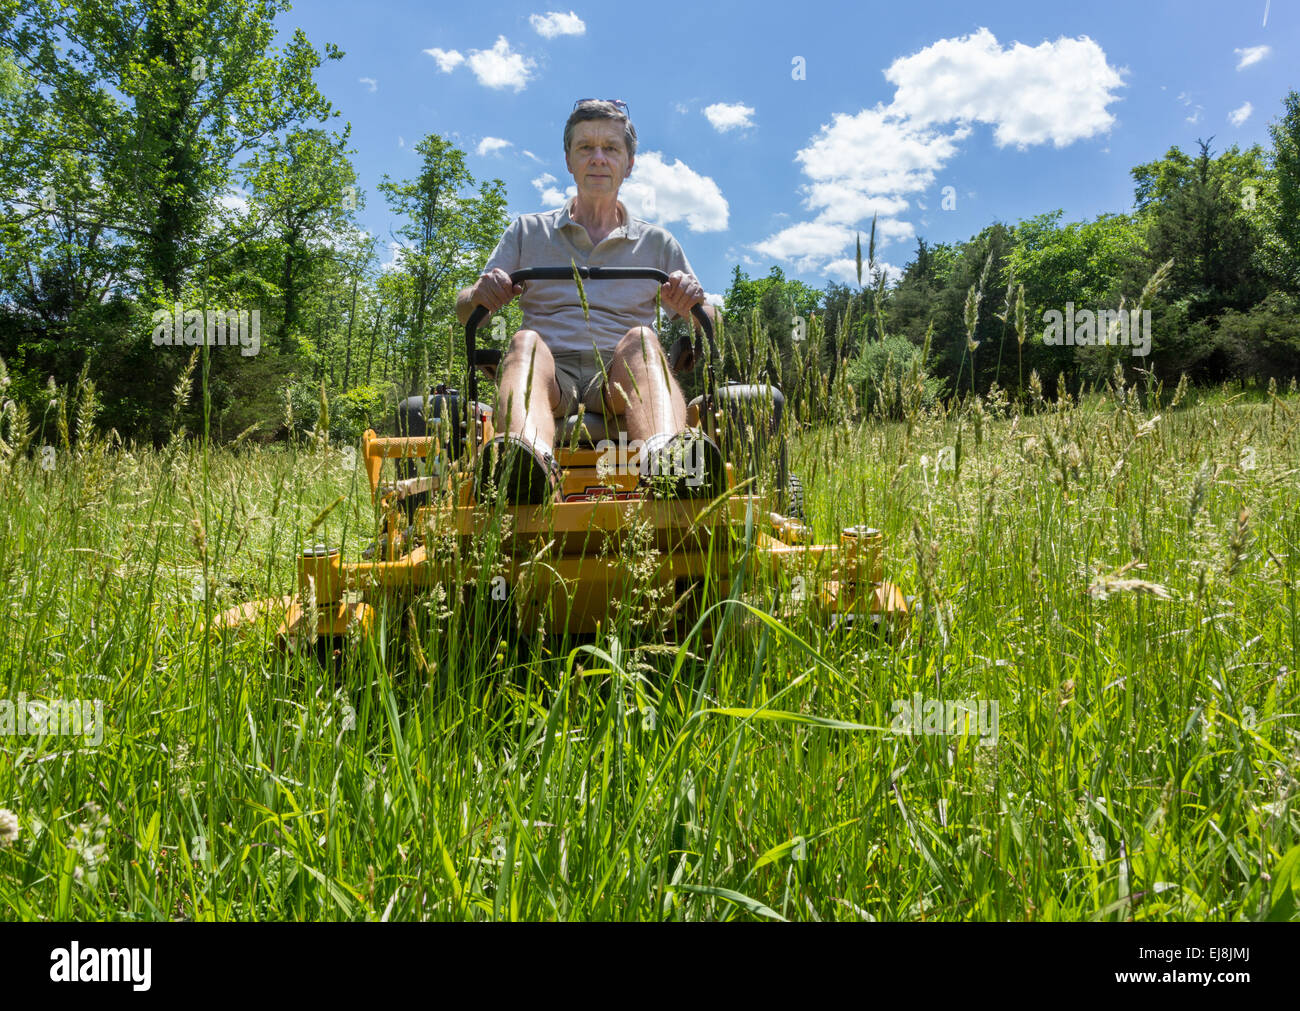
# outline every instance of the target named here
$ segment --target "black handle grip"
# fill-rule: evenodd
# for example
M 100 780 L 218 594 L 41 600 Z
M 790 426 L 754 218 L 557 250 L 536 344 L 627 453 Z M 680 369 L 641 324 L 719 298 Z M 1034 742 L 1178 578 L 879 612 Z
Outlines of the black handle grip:
M 665 285 L 670 279 L 669 273 L 655 268 L 635 267 L 581 266 L 576 268 L 578 276 L 584 280 L 651 280 Z M 474 308 L 466 323 L 465 335 L 467 356 L 469 405 L 477 404 L 477 379 L 474 367 L 476 348 L 475 335 L 479 325 L 491 310 L 479 303 Z M 510 278 L 512 285 L 534 280 L 573 281 L 574 267 L 552 267 L 527 267 L 511 272 Z M 709 395 L 716 385 L 713 370 L 713 360 L 716 354 L 712 321 L 699 303 L 691 308 L 692 316 L 698 321 L 709 345 L 709 356 L 705 359 L 707 376 L 706 384 Z M 702 348 L 697 337 L 694 352 L 695 361 L 700 361 Z

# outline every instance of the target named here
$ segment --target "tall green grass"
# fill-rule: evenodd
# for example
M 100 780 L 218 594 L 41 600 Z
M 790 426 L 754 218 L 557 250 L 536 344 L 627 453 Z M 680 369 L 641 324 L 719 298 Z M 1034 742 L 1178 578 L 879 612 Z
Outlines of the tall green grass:
M 103 744 L 56 736 L 0 737 L 0 807 L 15 813 L 19 836 L 0 848 L 0 916 L 31 919 L 1238 919 L 1295 918 L 1300 637 L 1300 399 L 1207 397 L 1194 406 L 1147 403 L 1122 385 L 1027 412 L 977 400 L 953 411 L 807 425 L 795 437 L 791 468 L 805 479 L 811 523 L 823 541 L 862 521 L 887 533 L 886 573 L 922 605 L 908 636 L 893 644 L 823 627 L 780 586 L 762 582 L 742 537 L 729 547 L 747 570 L 731 601 L 710 597 L 712 626 L 669 645 L 646 615 L 663 603 L 630 590 L 595 643 L 514 635 L 482 585 L 382 616 L 393 634 L 350 644 L 340 671 L 269 651 L 266 638 L 208 638 L 212 615 L 238 601 L 295 591 L 294 558 L 304 545 L 327 540 L 353 559 L 375 532 L 363 475 L 336 448 L 244 445 L 223 451 L 181 441 L 154 452 L 38 432 L 58 452 L 53 470 L 11 445 L 0 467 L 0 698 L 103 699 Z M 894 700 L 998 700 L 999 740 L 891 733 Z M 629 572 L 649 563 L 647 544 L 633 536 L 622 547 Z

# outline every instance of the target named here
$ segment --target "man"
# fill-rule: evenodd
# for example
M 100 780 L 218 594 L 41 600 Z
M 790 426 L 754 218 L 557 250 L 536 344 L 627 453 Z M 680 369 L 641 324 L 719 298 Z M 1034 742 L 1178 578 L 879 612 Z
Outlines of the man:
M 457 315 L 463 325 L 479 303 L 494 313 L 520 295 L 524 326 L 513 337 L 499 369 L 496 424 L 505 431 L 485 453 L 478 486 L 483 489 L 494 481 L 517 502 L 546 502 L 559 488 L 559 472 L 554 460 L 556 419 L 585 408 L 623 417 L 629 441 L 642 439 L 641 474 L 672 473 L 671 461 L 689 458 L 703 462 L 701 481 L 677 480 L 676 493 L 716 495 L 724 488 L 725 466 L 717 446 L 700 433 L 685 433 L 686 404 L 649 322 L 654 318 L 656 292 L 667 309 L 687 319 L 705 294 L 679 244 L 667 230 L 630 216 L 618 197 L 619 188 L 633 170 L 637 139 L 624 102 L 584 99 L 576 103 L 563 131 L 566 166 L 576 182 L 577 194 L 558 211 L 520 216 L 508 227 L 476 284 L 458 293 Z M 509 273 L 522 267 L 571 266 L 633 266 L 662 268 L 671 278 L 659 288 L 651 281 L 602 281 L 586 286 L 590 317 L 585 317 L 575 281 L 537 281 L 511 286 Z

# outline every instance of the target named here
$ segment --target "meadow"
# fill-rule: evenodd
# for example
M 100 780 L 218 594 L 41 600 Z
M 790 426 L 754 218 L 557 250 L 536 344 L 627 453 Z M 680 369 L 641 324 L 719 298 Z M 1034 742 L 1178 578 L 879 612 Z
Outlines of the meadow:
M 269 649 L 265 638 L 208 635 L 215 614 L 245 599 L 293 592 L 296 553 L 320 540 L 357 552 L 373 537 L 374 517 L 363 475 L 347 452 L 319 443 L 211 447 L 179 436 L 163 449 L 122 448 L 101 437 L 70 441 L 67 420 L 41 419 L 29 453 L 9 445 L 0 463 L 0 685 L 6 700 L 102 699 L 103 741 L 56 735 L 0 735 L 0 917 L 7 919 L 379 920 L 383 919 L 1210 920 L 1296 919 L 1300 885 L 1300 396 L 1284 390 L 1139 391 L 1120 379 L 1085 394 L 1010 406 L 1002 396 L 890 417 L 804 419 L 792 438 L 792 469 L 805 480 L 808 520 L 823 540 L 864 521 L 886 533 L 886 572 L 919 606 L 907 635 L 882 643 L 863 628 L 828 630 L 756 582 L 717 607 L 714 633 L 668 644 L 644 619 L 646 602 L 630 596 L 600 641 L 570 644 L 483 627 L 481 602 L 432 595 L 395 622 L 405 633 L 350 645 L 339 670 Z M 897 703 L 916 698 L 997 702 L 997 736 L 896 732 Z M 630 571 L 645 562 L 644 545 L 628 544 Z

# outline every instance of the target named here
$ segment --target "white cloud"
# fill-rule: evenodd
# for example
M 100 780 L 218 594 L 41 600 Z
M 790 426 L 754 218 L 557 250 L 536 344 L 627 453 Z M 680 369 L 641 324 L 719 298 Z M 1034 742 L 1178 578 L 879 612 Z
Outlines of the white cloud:
M 378 83 L 375 79 L 367 77 L 362 77 L 358 79 L 358 83 L 362 83 L 368 85 L 369 93 L 376 93 Z
M 900 196 L 892 195 L 871 194 L 856 188 L 852 183 L 837 180 L 831 182 L 817 183 L 804 187 L 807 197 L 804 205 L 815 210 L 822 207 L 819 220 L 847 224 L 869 219 L 875 216 L 890 217 L 903 213 L 909 206 L 909 202 Z
M 854 286 L 858 285 L 856 258 L 846 258 L 836 260 L 826 264 L 821 270 L 822 274 L 846 284 Z M 895 265 L 877 260 L 876 267 L 885 273 L 887 285 L 893 285 L 902 279 L 903 270 Z M 863 262 L 862 285 L 869 286 L 872 282 L 868 275 L 866 262 Z
M 481 85 L 495 89 L 513 88 L 516 92 L 522 90 L 531 78 L 535 61 L 511 50 L 510 45 L 505 36 L 499 36 L 491 50 L 471 50 L 468 57 L 456 50 L 428 49 L 422 51 L 434 58 L 442 72 L 450 73 L 463 63 L 468 65 Z
M 445 73 L 450 73 L 459 65 L 464 62 L 465 58 L 458 50 L 444 50 L 437 47 L 423 50 L 423 52 L 433 57 L 438 64 L 440 70 Z
M 703 112 L 711 124 L 718 132 L 723 133 L 733 129 L 746 129 L 753 126 L 752 117 L 756 110 L 741 103 L 715 103 L 706 107 Z
M 938 171 L 959 152 L 959 143 L 970 133 L 970 127 L 957 127 L 951 134 L 917 126 L 882 105 L 852 115 L 836 114 L 796 156 L 810 182 L 802 187 L 805 208 L 818 213 L 815 220 L 788 225 L 752 247 L 762 256 L 793 264 L 800 272 L 820 271 L 843 280 L 843 261 L 837 258 L 853 243 L 856 232 L 862 231 L 865 255 L 870 218 L 878 216 L 876 235 L 877 250 L 915 234 L 913 224 L 897 217 L 910 206 L 903 194 L 917 193 L 933 185 Z
M 878 105 L 852 116 L 836 112 L 831 124 L 823 126 L 810 145 L 797 153 L 796 158 L 814 184 L 809 189 L 809 207 L 823 206 L 833 191 L 827 187 L 817 188 L 818 183 L 844 185 L 871 195 L 908 193 L 926 188 L 934 181 L 935 173 L 958 152 L 958 142 L 969 134 L 969 128 L 962 126 L 949 135 L 917 127 Z
M 1241 57 L 1236 68 L 1239 71 L 1261 61 L 1271 53 L 1271 48 L 1268 44 L 1244 48 L 1235 48 L 1233 52 Z
M 359 248 L 370 236 L 368 230 L 350 227 L 346 224 L 338 229 L 326 229 L 320 239 L 320 245 L 340 253 Z
M 724 231 L 728 226 L 729 205 L 715 181 L 709 177 L 700 175 L 679 159 L 668 165 L 661 152 L 648 151 L 637 154 L 633 173 L 620 189 L 620 198 L 632 214 L 664 225 L 684 220 L 692 232 Z
M 1191 114 L 1185 118 L 1185 122 L 1194 125 L 1200 121 L 1203 105 L 1196 104 Z M 1187 92 L 1180 92 L 1177 99 L 1186 107 L 1193 107 L 1193 96 Z
M 1231 112 L 1228 117 L 1231 124 L 1235 126 L 1240 126 L 1250 117 L 1253 112 L 1253 104 L 1247 100 L 1243 105 Z
M 532 14 L 529 18 L 530 23 L 538 34 L 548 39 L 563 35 L 582 36 L 586 31 L 586 25 L 575 12 L 571 11 L 566 14 L 558 12 L 549 12 L 544 15 Z
M 750 247 L 760 255 L 794 264 L 797 270 L 845 277 L 848 264 L 856 281 L 856 263 L 842 256 L 857 230 L 867 233 L 872 216 L 877 217 L 876 250 L 916 235 L 912 222 L 900 218 L 909 208 L 907 197 L 933 187 L 937 174 L 956 156 L 978 122 L 991 125 L 997 145 L 1024 147 L 1050 142 L 1059 148 L 1109 130 L 1116 120 L 1107 108 L 1124 82 L 1099 45 L 1087 37 L 1046 41 L 1034 47 L 1015 42 L 1005 48 L 983 27 L 970 36 L 940 40 L 914 54 L 894 60 L 884 74 L 896 89 L 891 101 L 852 114 L 835 113 L 796 155 L 807 181 L 801 188 L 804 205 L 816 218 L 787 226 Z
M 800 222 L 789 226 L 753 246 L 756 252 L 766 257 L 795 263 L 800 271 L 808 271 L 844 250 L 854 237 L 854 231 L 844 226 L 822 221 Z
M 481 85 L 495 89 L 513 88 L 516 92 L 523 90 L 530 78 L 535 61 L 513 52 L 505 36 L 499 36 L 491 50 L 472 50 L 467 63 Z
M 500 138 L 488 136 L 482 139 L 476 149 L 476 153 L 480 156 L 485 156 L 498 154 L 502 150 L 513 145 L 510 141 Z
M 388 250 L 389 256 L 388 260 L 381 263 L 380 268 L 382 272 L 388 272 L 397 269 L 401 266 L 401 258 L 404 248 L 401 243 L 394 241 L 390 241 L 388 245 Z
M 724 295 L 717 293 L 713 293 L 705 292 L 705 303 L 716 306 L 720 308 L 724 306 Z
M 247 214 L 249 210 L 248 194 L 244 190 L 232 188 L 217 197 L 217 203 L 220 208 L 241 217 Z
M 542 164 L 542 160 L 532 152 L 530 150 L 524 149 L 522 153 L 527 157 L 535 162 Z
M 1113 92 L 1124 84 L 1120 72 L 1109 65 L 1102 47 L 1086 36 L 1076 39 L 1061 38 L 1032 47 L 1017 42 L 1004 49 L 989 30 L 982 28 L 968 37 L 941 40 L 911 56 L 899 58 L 885 71 L 885 78 L 898 87 L 890 111 L 920 126 L 951 121 L 995 124 L 994 139 L 999 146 L 1041 144 L 1050 140 L 1058 148 L 1109 130 L 1115 119 L 1106 107 L 1119 98 Z
M 570 194 L 567 195 L 556 187 L 557 178 L 549 173 L 543 173 L 542 175 L 532 180 L 532 184 L 537 190 L 542 204 L 548 208 L 558 207 L 564 204 Z M 576 188 L 570 187 L 575 194 Z

